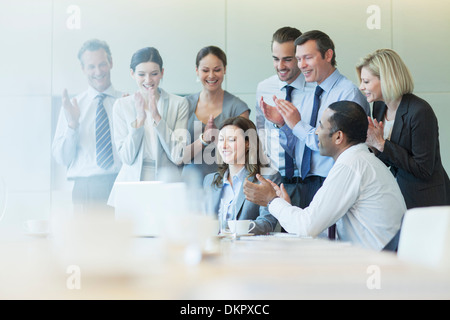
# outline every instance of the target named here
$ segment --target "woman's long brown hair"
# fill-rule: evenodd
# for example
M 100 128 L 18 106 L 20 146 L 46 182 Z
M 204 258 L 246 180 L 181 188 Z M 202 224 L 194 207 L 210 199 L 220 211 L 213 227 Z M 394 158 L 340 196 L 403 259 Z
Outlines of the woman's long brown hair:
M 263 152 L 259 138 L 257 134 L 256 127 L 252 121 L 246 118 L 239 116 L 236 117 L 228 118 L 223 123 L 220 130 L 227 126 L 233 125 L 243 130 L 245 136 L 245 140 L 249 142 L 249 146 L 246 150 L 245 155 L 245 168 L 249 173 L 248 177 L 253 177 L 260 172 L 262 165 L 259 152 Z M 220 187 L 223 183 L 223 179 L 225 174 L 229 167 L 228 165 L 221 160 L 219 152 L 217 152 L 218 162 L 218 170 L 214 177 L 212 184 L 213 186 Z

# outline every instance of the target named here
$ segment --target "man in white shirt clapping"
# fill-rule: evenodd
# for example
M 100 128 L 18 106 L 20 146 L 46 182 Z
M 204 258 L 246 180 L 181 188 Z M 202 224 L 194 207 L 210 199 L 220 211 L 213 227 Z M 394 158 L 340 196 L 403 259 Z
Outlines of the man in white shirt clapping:
M 259 176 L 260 185 L 245 181 L 244 190 L 247 199 L 262 206 L 267 206 L 271 214 L 277 218 L 281 225 L 286 231 L 302 236 L 310 236 L 315 237 L 332 225 L 336 224 L 338 238 L 343 241 L 348 241 L 363 247 L 379 250 L 384 249 L 398 234 L 406 207 L 402 194 L 394 178 L 386 166 L 369 151 L 365 143 L 367 135 L 368 123 L 367 116 L 363 109 L 356 103 L 348 101 L 340 101 L 332 104 L 324 111 L 316 131 L 319 141 L 320 155 L 332 157 L 335 162 L 323 185 L 317 192 L 309 206 L 303 209 L 292 205 L 283 185 L 279 187 Z
M 76 212 L 108 211 L 114 210 L 106 205 L 107 200 L 121 165 L 113 140 L 112 115 L 112 108 L 116 98 L 121 97 L 122 93 L 113 89 L 110 72 L 113 66 L 111 54 L 108 43 L 95 39 L 85 42 L 79 51 L 78 56 L 82 70 L 88 80 L 88 89 L 71 100 L 65 89 L 62 96 L 62 106 L 52 146 L 53 155 L 57 163 L 67 168 L 67 178 L 74 181 L 72 199 Z

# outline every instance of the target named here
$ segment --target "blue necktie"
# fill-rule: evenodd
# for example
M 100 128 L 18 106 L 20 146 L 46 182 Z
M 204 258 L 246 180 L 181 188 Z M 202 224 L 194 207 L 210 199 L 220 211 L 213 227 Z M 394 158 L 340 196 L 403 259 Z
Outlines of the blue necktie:
M 316 86 L 314 100 L 313 109 L 311 117 L 310 125 L 313 127 L 316 127 L 317 118 L 320 105 L 320 97 L 323 91 L 323 90 L 320 86 Z M 311 164 L 311 158 L 312 152 L 310 148 L 305 145 L 305 147 L 303 155 L 301 169 L 301 173 L 302 179 L 305 179 L 310 170 Z
M 285 153 L 285 177 L 290 179 L 291 178 L 293 177 L 294 173 L 294 161 L 292 157 L 286 152 Z M 294 88 L 294 87 L 287 85 L 285 86 L 286 90 L 286 96 L 285 100 L 289 101 L 290 102 L 292 101 L 292 97 L 291 95 Z
M 97 95 L 98 101 L 96 112 L 96 155 L 97 165 L 103 169 L 107 169 L 111 167 L 114 161 L 112 150 L 111 136 L 108 116 L 103 105 L 103 101 L 107 96 L 103 94 Z

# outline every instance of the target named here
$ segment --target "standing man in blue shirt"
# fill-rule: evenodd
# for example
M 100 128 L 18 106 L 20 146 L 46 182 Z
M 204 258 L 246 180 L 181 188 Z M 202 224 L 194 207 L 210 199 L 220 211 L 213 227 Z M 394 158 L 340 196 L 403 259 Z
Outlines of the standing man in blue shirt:
M 272 41 L 272 51 L 273 63 L 276 74 L 260 82 L 257 87 L 256 98 L 256 126 L 266 154 L 270 161 L 271 166 L 281 173 L 283 183 L 293 203 L 298 206 L 300 205 L 300 174 L 293 158 L 288 153 L 287 155 L 280 143 L 280 131 L 276 124 L 263 114 L 262 110 L 262 106 L 273 102 L 274 96 L 280 99 L 289 100 L 296 106 L 300 105 L 302 100 L 307 93 L 312 93 L 316 85 L 313 83 L 307 83 L 298 66 L 295 56 L 295 46 L 294 41 L 301 35 L 301 31 L 295 28 L 286 26 L 279 29 L 273 34 Z
M 298 66 L 308 83 L 316 82 L 316 87 L 313 94 L 306 95 L 300 105 L 274 97 L 275 106 L 263 105 L 262 109 L 265 116 L 280 128 L 281 143 L 284 149 L 294 157 L 302 179 L 302 186 L 300 207 L 304 208 L 308 206 L 317 191 L 322 185 L 334 162 L 332 158 L 321 156 L 319 150 L 317 137 L 315 132 L 318 121 L 324 111 L 331 103 L 344 100 L 353 101 L 360 105 L 366 113 L 370 116 L 370 106 L 358 87 L 339 72 L 336 66 L 336 58 L 334 43 L 327 34 L 317 30 L 313 30 L 303 34 L 295 40 L 296 50 L 296 55 Z

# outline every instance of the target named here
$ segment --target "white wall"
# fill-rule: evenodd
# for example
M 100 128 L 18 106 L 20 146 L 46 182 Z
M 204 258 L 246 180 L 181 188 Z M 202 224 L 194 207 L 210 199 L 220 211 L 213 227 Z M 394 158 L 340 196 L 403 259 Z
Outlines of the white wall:
M 129 63 L 131 56 L 136 50 L 146 46 L 154 46 L 160 50 L 165 66 L 165 75 L 162 85 L 169 92 L 186 94 L 201 90 L 195 74 L 195 56 L 200 48 L 207 45 L 216 45 L 226 50 L 228 61 L 225 89 L 239 96 L 254 109 L 256 84 L 273 73 L 270 43 L 273 32 L 281 26 L 294 26 L 303 31 L 318 29 L 328 33 L 335 42 L 339 70 L 356 83 L 355 65 L 360 58 L 378 48 L 387 47 L 398 51 L 412 71 L 416 84 L 416 94 L 431 102 L 440 122 L 441 152 L 445 168 L 450 171 L 450 145 L 446 141 L 450 136 L 450 128 L 443 123 L 450 115 L 447 103 L 450 97 L 450 60 L 444 55 L 450 48 L 450 42 L 446 40 L 450 31 L 450 2 L 438 0 L 323 0 L 317 1 L 295 0 L 129 0 L 17 0 L 0 2 L 0 38 L 2 42 L 0 65 L 0 171 L 10 190 L 8 206 L 3 223 L 47 216 L 70 202 L 70 184 L 65 181 L 65 169 L 55 165 L 50 154 L 52 132 L 59 106 L 52 106 L 52 101 L 56 101 L 65 87 L 74 95 L 87 87 L 76 56 L 79 48 L 84 41 L 90 38 L 99 38 L 108 41 L 112 51 L 114 64 L 112 72 L 113 83 L 116 88 L 131 93 L 136 88 L 129 74 Z
M 1 1 L 0 6 L 0 36 L 1 42 L 0 69 L 0 175 L 5 181 L 10 192 L 8 197 L 7 210 L 2 224 L 12 221 L 22 221 L 33 217 L 47 215 L 50 209 L 51 186 L 50 179 L 51 175 L 50 136 L 51 121 L 50 112 L 51 108 L 52 32 L 52 1 L 29 1 Z

